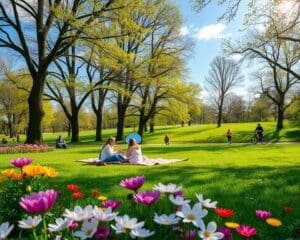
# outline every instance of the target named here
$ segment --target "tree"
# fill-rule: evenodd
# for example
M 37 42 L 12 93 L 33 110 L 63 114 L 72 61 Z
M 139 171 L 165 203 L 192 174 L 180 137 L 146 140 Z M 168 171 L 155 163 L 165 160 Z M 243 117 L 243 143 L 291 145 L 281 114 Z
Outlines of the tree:
M 5 128 L 1 129 L 8 133 L 11 138 L 19 131 L 24 129 L 18 128 L 21 123 L 24 123 L 24 119 L 27 119 L 28 109 L 26 105 L 26 100 L 28 96 L 28 93 L 24 91 L 19 89 L 11 82 L 7 80 L 0 80 L 0 117 L 3 121 Z
M 211 101 L 217 112 L 217 126 L 220 127 L 221 125 L 223 112 L 224 102 L 227 96 L 230 91 L 235 86 L 242 80 L 240 73 L 240 69 L 238 65 L 234 62 L 223 57 L 217 56 L 213 61 L 210 66 L 210 70 L 208 75 L 206 79 L 207 88 L 211 95 Z
M 240 46 L 236 52 L 243 53 L 249 58 L 258 60 L 263 63 L 264 68 L 260 69 L 260 73 L 256 73 L 256 77 L 259 81 L 261 93 L 270 98 L 277 107 L 277 122 L 276 129 L 279 130 L 283 128 L 284 112 L 292 103 L 296 98 L 293 91 L 298 84 L 300 84 L 300 76 L 297 72 L 297 66 L 300 60 L 299 53 L 299 45 L 296 43 L 278 40 L 273 38 L 266 41 L 265 33 L 257 33 L 253 38 Z
M 33 82 L 28 100 L 29 108 L 29 119 L 26 143 L 42 143 L 42 119 L 44 115 L 42 103 L 44 89 L 48 69 L 55 59 L 64 54 L 75 42 L 79 38 L 84 35 L 87 37 L 93 32 L 89 31 L 89 27 L 98 19 L 103 18 L 103 14 L 110 10 L 120 6 L 115 6 L 110 8 L 117 0 L 96 0 L 92 1 L 44 0 L 36 1 L 36 4 L 30 3 L 26 0 L 2 0 L 0 3 L 0 48 L 6 48 L 18 54 L 22 57 L 31 76 Z M 93 36 L 99 38 L 104 36 Z
M 257 98 L 255 99 L 251 105 L 250 110 L 251 115 L 249 117 L 249 121 L 254 121 L 259 122 L 268 121 L 273 117 L 273 113 L 272 111 L 273 107 L 273 103 L 272 102 L 269 98 L 262 94 Z
M 229 94 L 224 104 L 224 112 L 223 116 L 224 122 L 241 122 L 245 121 L 245 116 L 246 104 L 242 97 L 235 94 Z
M 86 84 L 86 79 L 80 75 L 82 66 L 83 67 L 84 63 L 78 57 L 76 53 L 76 46 L 74 45 L 66 51 L 63 57 L 59 58 L 55 60 L 56 70 L 58 71 L 52 71 L 49 73 L 49 77 L 46 83 L 46 88 L 45 95 L 51 100 L 55 101 L 60 104 L 61 107 L 65 113 L 71 125 L 71 130 L 72 134 L 71 141 L 72 143 L 79 142 L 79 112 L 85 101 L 94 90 L 99 82 Z M 52 77 L 50 80 L 50 76 Z
M 146 42 L 146 63 L 144 68 L 148 70 L 145 71 L 145 81 L 140 83 L 137 93 L 141 100 L 140 104 L 134 106 L 138 111 L 139 119 L 138 132 L 142 137 L 147 123 L 151 118 L 150 128 L 150 132 L 153 131 L 154 121 L 155 114 L 160 111 L 159 103 L 167 98 L 173 97 L 174 92 L 176 92 L 175 88 L 183 77 L 182 73 L 184 69 L 183 57 L 188 51 L 188 42 L 184 39 L 180 37 L 179 31 L 181 22 L 181 18 L 179 14 L 178 9 L 162 0 L 156 10 L 149 36 Z

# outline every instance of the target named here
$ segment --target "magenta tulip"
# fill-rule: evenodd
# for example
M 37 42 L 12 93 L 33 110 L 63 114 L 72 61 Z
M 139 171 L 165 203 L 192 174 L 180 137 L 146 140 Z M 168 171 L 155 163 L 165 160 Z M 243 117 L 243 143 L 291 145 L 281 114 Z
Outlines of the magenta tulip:
M 32 195 L 26 195 L 22 197 L 19 204 L 24 209 L 28 212 L 35 214 L 38 214 L 43 213 L 50 209 L 54 204 L 56 201 L 57 196 L 57 192 L 52 189 L 50 190 L 42 191 L 35 193 L 30 194 Z
M 259 219 L 263 220 L 267 220 L 266 219 L 271 217 L 271 212 L 263 210 L 256 210 L 256 215 Z
M 158 191 L 148 191 L 144 192 L 140 192 L 136 194 L 133 195 L 133 199 L 134 198 L 136 202 L 139 202 L 146 205 L 150 205 L 157 201 L 160 195 L 160 192 Z
M 124 188 L 136 191 L 137 190 L 144 184 L 145 178 L 144 176 L 137 176 L 137 177 L 125 179 L 120 182 L 120 186 L 122 186 Z
M 109 228 L 104 226 L 99 226 L 101 227 L 98 227 L 96 232 L 95 235 L 95 239 L 104 239 L 108 237 L 109 235 Z
M 120 207 L 120 206 L 122 202 L 117 200 L 104 200 L 106 201 L 102 201 L 102 206 L 105 208 L 107 208 L 112 207 L 110 208 L 115 209 L 119 207 Z
M 16 167 L 21 168 L 27 165 L 30 165 L 32 161 L 32 160 L 28 158 L 15 158 L 17 159 L 13 159 L 9 162 Z

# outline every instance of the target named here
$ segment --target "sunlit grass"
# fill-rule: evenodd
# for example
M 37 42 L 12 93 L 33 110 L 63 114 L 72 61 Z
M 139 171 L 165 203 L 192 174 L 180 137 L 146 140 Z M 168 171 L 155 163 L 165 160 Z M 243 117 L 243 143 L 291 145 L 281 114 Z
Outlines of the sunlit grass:
M 66 150 L 55 150 L 49 153 L 17 154 L 0 155 L 1 160 L 0 165 L 0 171 L 10 166 L 8 160 L 16 157 L 25 156 L 31 157 L 36 164 L 48 165 L 56 168 L 59 173 L 58 177 L 50 181 L 54 184 L 58 184 L 62 188 L 66 190 L 66 185 L 70 183 L 79 184 L 87 195 L 91 189 L 99 189 L 102 194 L 114 199 L 124 199 L 128 192 L 124 190 L 118 185 L 121 179 L 138 175 L 146 175 L 146 183 L 143 189 L 148 189 L 158 182 L 166 183 L 171 182 L 184 186 L 186 196 L 195 200 L 194 193 L 203 193 L 207 197 L 218 201 L 220 207 L 232 208 L 237 212 L 236 216 L 229 220 L 256 226 L 267 238 L 270 228 L 256 219 L 255 209 L 271 210 L 273 216 L 283 220 L 283 226 L 280 230 L 280 236 L 286 236 L 288 225 L 300 215 L 299 195 L 300 191 L 300 149 L 298 144 L 280 145 L 276 144 L 258 145 L 240 144 L 236 145 L 218 144 L 174 144 L 167 147 L 163 145 L 143 145 L 143 153 L 149 157 L 176 158 L 189 158 L 189 161 L 175 164 L 149 167 L 142 166 L 112 165 L 100 167 L 74 162 L 74 160 L 97 157 L 100 146 L 74 146 Z M 294 212 L 287 214 L 282 209 L 287 205 L 297 208 Z M 208 218 L 212 218 L 220 223 L 225 223 L 212 214 Z M 119 146 L 124 149 L 125 145 Z

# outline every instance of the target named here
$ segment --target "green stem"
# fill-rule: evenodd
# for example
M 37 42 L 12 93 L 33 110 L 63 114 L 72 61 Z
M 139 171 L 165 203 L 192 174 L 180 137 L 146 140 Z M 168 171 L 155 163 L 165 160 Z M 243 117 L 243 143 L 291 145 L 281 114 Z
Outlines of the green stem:
M 45 238 L 45 240 L 49 239 L 48 238 L 47 233 L 47 226 L 45 214 L 42 215 L 43 223 L 43 227 Z
M 33 229 L 33 235 L 35 240 L 38 240 L 36 233 L 36 231 L 37 230 Z

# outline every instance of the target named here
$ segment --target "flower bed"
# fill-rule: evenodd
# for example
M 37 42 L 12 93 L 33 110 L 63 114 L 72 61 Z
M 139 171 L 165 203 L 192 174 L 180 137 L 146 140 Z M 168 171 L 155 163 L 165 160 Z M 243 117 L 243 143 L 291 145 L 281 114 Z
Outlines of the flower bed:
M 257 218 L 257 227 L 244 223 L 231 222 L 227 220 L 233 217 L 238 220 L 238 212 L 227 208 L 219 207 L 217 202 L 204 198 L 202 194 L 195 194 L 194 199 L 186 199 L 183 187 L 172 183 L 166 184 L 159 183 L 149 190 L 141 191 L 145 181 L 145 176 L 139 176 L 122 180 L 119 187 L 124 189 L 124 198 L 116 200 L 110 199 L 100 194 L 99 190 L 93 189 L 90 193 L 81 191 L 80 185 L 70 184 L 59 190 L 57 186 L 49 187 L 49 178 L 56 177 L 57 173 L 52 167 L 32 165 L 32 160 L 27 158 L 11 159 L 11 164 L 18 169 L 8 169 L 2 172 L 6 179 L 1 179 L 0 206 L 2 213 L 0 217 L 0 239 L 17 236 L 21 239 L 104 239 L 170 239 L 191 240 L 195 239 L 214 240 L 221 239 L 225 240 L 250 238 L 257 239 L 266 239 L 265 232 L 272 232 L 267 237 L 282 239 L 287 236 L 287 232 L 281 232 L 282 222 L 266 210 L 253 210 L 251 214 Z M 287 205 L 283 210 L 288 214 L 295 209 Z M 216 218 L 219 225 L 215 221 L 211 220 Z
M 51 151 L 55 148 L 47 145 L 43 145 L 27 144 L 21 144 L 23 145 L 11 146 L 0 147 L 0 154 L 18 153 L 27 153 L 42 152 L 46 152 Z

